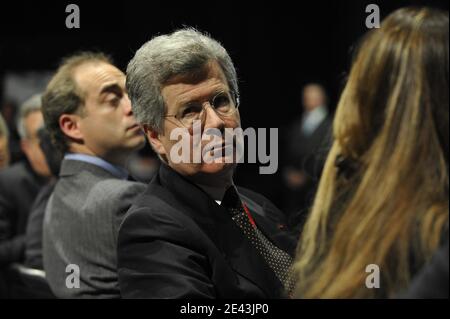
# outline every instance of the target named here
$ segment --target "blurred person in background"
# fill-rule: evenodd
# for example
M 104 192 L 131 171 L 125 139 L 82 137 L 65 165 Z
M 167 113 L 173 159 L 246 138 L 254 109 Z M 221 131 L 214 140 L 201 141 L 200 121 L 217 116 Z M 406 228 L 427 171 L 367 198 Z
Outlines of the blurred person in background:
M 0 109 L 0 113 L 3 117 L 6 124 L 9 129 L 9 141 L 10 165 L 14 164 L 20 161 L 27 160 L 21 148 L 20 138 L 17 127 L 17 118 L 20 111 L 20 105 L 16 105 L 16 102 L 6 100 L 1 102 Z
M 333 127 L 334 143 L 328 156 L 313 207 L 301 237 L 295 264 L 297 282 L 295 296 L 302 298 L 386 298 L 398 296 L 406 291 L 405 296 L 427 296 L 427 290 L 444 292 L 439 297 L 448 298 L 448 227 L 449 203 L 448 175 L 449 125 L 449 28 L 448 12 L 425 8 L 403 8 L 392 13 L 383 22 L 380 28 L 369 32 L 365 37 L 356 56 L 345 88 L 340 99 Z M 365 286 L 370 273 L 366 271 L 368 264 L 379 267 L 379 288 Z M 441 280 L 426 281 L 430 271 L 441 275 Z M 440 247 L 447 250 L 443 255 Z M 408 289 L 415 290 L 409 294 Z
M 5 121 L 4 120 L 1 114 L 0 115 L 0 170 L 4 169 L 5 168 L 9 165 L 10 158 L 9 147 L 9 131 Z
M 18 162 L 11 166 L 0 171 L 0 273 L 9 265 L 14 262 L 23 262 L 25 249 L 25 235 L 26 227 L 31 206 L 36 196 L 42 187 L 47 183 L 50 173 L 48 166 L 42 151 L 39 146 L 38 129 L 43 126 L 43 119 L 41 111 L 41 96 L 38 94 L 27 100 L 20 108 L 17 128 L 18 126 L 21 139 L 21 147 L 26 157 L 27 161 Z
M 289 225 L 299 233 L 306 216 L 306 211 L 312 203 L 320 174 L 325 161 L 326 155 L 329 150 L 331 142 L 331 119 L 327 107 L 327 96 L 325 90 L 320 84 L 314 83 L 309 83 L 302 88 L 302 100 L 303 112 L 301 118 L 295 121 L 288 130 L 285 137 L 286 141 L 286 152 L 285 157 L 287 160 L 283 173 L 284 181 L 287 188 L 284 201 L 285 205 L 284 210 L 289 215 Z
M 38 135 L 40 142 L 40 146 L 43 152 L 49 167 L 51 173 L 51 177 L 48 182 L 40 191 L 36 197 L 30 211 L 26 231 L 26 244 L 24 265 L 30 268 L 43 270 L 42 244 L 44 215 L 46 206 L 51 195 L 55 187 L 59 174 L 62 158 L 62 154 L 51 142 L 51 137 L 48 131 L 44 126 L 38 131 Z
M 23 260 L 24 246 L 24 234 L 30 208 L 36 196 L 40 189 L 47 181 L 50 176 L 50 172 L 46 161 L 42 151 L 39 145 L 38 130 L 43 124 L 43 119 L 41 111 L 41 95 L 35 95 L 28 100 L 21 106 L 17 125 L 21 139 L 21 147 L 27 159 L 27 162 L 19 162 L 1 171 L 0 172 L 0 267 L 10 263 Z
M 39 145 L 40 141 L 38 135 L 38 131 L 43 125 L 43 117 L 41 107 L 42 106 L 41 99 L 41 94 L 34 95 L 21 106 L 19 110 L 19 116 L 17 122 L 17 128 L 20 138 L 20 143 L 21 149 L 32 169 L 32 171 L 40 177 L 46 179 L 51 176 L 51 174 L 42 150 Z

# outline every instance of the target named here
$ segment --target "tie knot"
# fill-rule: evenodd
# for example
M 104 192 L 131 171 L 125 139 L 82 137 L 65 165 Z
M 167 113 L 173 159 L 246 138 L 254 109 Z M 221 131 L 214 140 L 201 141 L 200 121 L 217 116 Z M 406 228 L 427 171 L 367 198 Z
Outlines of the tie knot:
M 230 186 L 226 191 L 223 198 L 221 205 L 222 206 L 227 209 L 227 210 L 232 212 L 235 211 L 239 212 L 242 208 L 242 203 L 235 187 L 234 186 Z

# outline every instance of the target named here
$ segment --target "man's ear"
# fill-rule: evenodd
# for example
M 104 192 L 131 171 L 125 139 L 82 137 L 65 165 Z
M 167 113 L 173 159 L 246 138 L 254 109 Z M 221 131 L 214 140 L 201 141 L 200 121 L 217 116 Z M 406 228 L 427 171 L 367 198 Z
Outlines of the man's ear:
M 165 156 L 166 152 L 160 139 L 160 134 L 146 125 L 143 125 L 142 128 L 146 135 L 150 144 L 154 151 L 157 153 L 161 156 Z
M 83 135 L 80 129 L 80 116 L 75 114 L 64 114 L 60 116 L 59 121 L 59 125 L 62 132 L 67 136 L 75 140 L 81 140 L 83 139 Z

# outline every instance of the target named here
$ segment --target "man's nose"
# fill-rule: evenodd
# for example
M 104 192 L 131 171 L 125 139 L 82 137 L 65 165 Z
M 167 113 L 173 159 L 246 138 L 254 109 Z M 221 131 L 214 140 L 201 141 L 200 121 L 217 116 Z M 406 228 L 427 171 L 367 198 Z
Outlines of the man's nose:
M 205 118 L 206 116 L 204 127 L 207 128 L 216 128 L 220 129 L 224 128 L 225 124 L 224 120 L 216 113 L 212 106 L 208 104 L 209 105 L 205 107 Z
M 126 116 L 134 115 L 133 114 L 131 104 L 131 102 L 129 98 L 128 94 L 124 94 L 124 98 L 123 96 L 124 102 L 123 100 L 124 106 L 124 112 Z

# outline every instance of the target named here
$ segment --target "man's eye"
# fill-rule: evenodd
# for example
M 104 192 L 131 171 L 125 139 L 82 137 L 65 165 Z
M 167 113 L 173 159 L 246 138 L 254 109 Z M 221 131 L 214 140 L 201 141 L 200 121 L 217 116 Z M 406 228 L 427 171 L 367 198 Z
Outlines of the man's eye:
M 116 97 L 112 99 L 111 98 L 110 102 L 112 105 L 117 106 L 119 104 L 120 100 L 120 98 L 118 97 Z
M 215 108 L 228 107 L 230 103 L 230 101 L 229 97 L 225 94 L 223 94 L 216 96 L 214 99 L 213 104 Z
M 183 110 L 182 115 L 183 118 L 187 117 L 191 117 L 197 115 L 200 111 L 199 112 L 199 107 L 195 106 L 189 106 Z
M 122 96 L 120 96 L 116 94 L 113 95 L 107 98 L 107 100 L 110 105 L 114 106 L 118 106 L 120 103 Z

